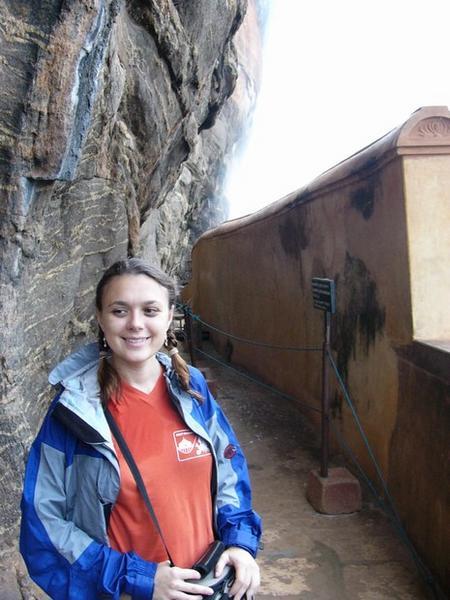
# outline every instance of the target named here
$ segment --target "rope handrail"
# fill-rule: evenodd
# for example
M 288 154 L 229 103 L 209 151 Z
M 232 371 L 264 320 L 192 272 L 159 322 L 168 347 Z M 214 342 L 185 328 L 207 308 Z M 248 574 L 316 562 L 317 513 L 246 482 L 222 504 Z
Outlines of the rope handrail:
M 214 325 L 202 320 L 199 315 L 194 314 L 188 305 L 182 304 L 177 304 L 177 306 L 190 315 L 192 319 L 200 323 L 206 327 L 214 331 L 231 339 L 233 339 L 242 343 L 273 349 L 289 351 L 308 352 L 317 352 L 322 351 L 322 346 L 307 346 L 303 347 L 291 346 L 283 346 L 266 343 L 248 339 L 230 333 L 220 329 Z
M 403 526 L 393 499 L 390 493 L 380 467 L 376 459 L 343 379 L 334 360 L 333 356 L 329 349 L 325 350 L 324 347 L 290 347 L 274 345 L 247 339 L 226 332 L 202 320 L 198 315 L 194 314 L 189 306 L 184 304 L 178 304 L 180 308 L 193 319 L 216 332 L 241 342 L 273 349 L 296 351 L 324 351 L 334 371 L 337 381 L 343 392 L 346 401 L 351 411 L 354 420 L 377 474 L 387 501 L 383 501 L 378 495 L 374 485 L 359 463 L 356 457 L 332 421 L 331 424 L 340 445 L 349 456 L 374 497 L 376 502 L 384 511 L 392 522 L 400 538 L 408 549 L 420 573 L 431 592 L 434 599 L 439 600 L 443 598 L 439 586 L 428 568 L 420 557 Z M 275 388 L 255 378 L 248 375 L 202 350 L 195 348 L 196 352 L 225 367 L 235 372 L 239 375 L 267 389 L 276 395 L 294 402 L 321 415 L 323 411 Z
M 444 600 L 439 587 L 428 568 L 418 554 L 403 526 L 380 469 L 346 387 L 331 353 L 326 352 L 335 373 L 359 430 L 360 434 L 372 460 L 386 496 L 387 503 L 378 495 L 375 486 L 365 472 L 333 421 L 330 422 L 340 445 L 348 455 L 354 464 L 362 478 L 367 485 L 376 502 L 389 518 L 401 540 L 408 549 L 414 562 L 417 566 L 419 572 L 432 593 L 434 600 Z M 294 402 L 312 411 L 322 414 L 322 410 L 301 401 L 293 396 L 280 391 L 256 378 L 252 377 L 227 363 L 196 347 L 194 351 L 236 373 L 242 377 L 267 389 L 276 395 Z
M 333 429 L 340 444 L 348 454 L 369 488 L 376 501 L 387 514 L 394 525 L 400 538 L 408 549 L 421 574 L 424 579 L 425 583 L 429 586 L 434 598 L 438 599 L 442 596 L 439 588 L 431 573 L 418 554 L 407 533 L 403 526 L 394 501 L 387 486 L 380 467 L 373 452 L 368 439 L 346 386 L 330 351 L 327 351 L 327 356 L 334 371 L 338 383 L 343 393 L 364 444 L 377 474 L 387 501 L 387 503 L 380 498 L 377 493 L 374 485 L 362 468 L 352 451 L 343 439 L 342 435 L 333 422 L 331 422 Z
M 262 381 L 247 374 L 232 366 L 227 363 L 216 358 L 210 354 L 199 349 L 195 347 L 195 352 L 205 356 L 215 362 L 231 370 L 236 373 L 242 377 L 251 381 L 267 389 L 276 395 L 294 402 L 312 411 L 322 414 L 322 410 L 301 401 L 295 397 L 285 393 Z
M 332 366 L 337 380 L 343 392 L 346 401 L 351 411 L 354 420 L 374 466 L 379 479 L 387 498 L 392 506 L 393 511 L 396 517 L 399 518 L 395 505 L 383 477 L 381 469 L 370 446 L 367 436 L 349 394 L 346 386 L 330 351 L 326 353 Z
M 360 464 L 355 455 L 343 438 L 341 433 L 332 420 L 331 425 L 340 446 L 348 456 L 353 463 L 359 474 L 368 487 L 376 503 L 389 519 L 399 537 L 410 553 L 412 558 L 416 565 L 420 574 L 430 589 L 433 596 L 433 600 L 445 600 L 437 584 L 428 568 L 418 554 L 414 546 L 408 536 L 398 516 L 391 505 L 385 502 L 377 493 L 375 486 Z

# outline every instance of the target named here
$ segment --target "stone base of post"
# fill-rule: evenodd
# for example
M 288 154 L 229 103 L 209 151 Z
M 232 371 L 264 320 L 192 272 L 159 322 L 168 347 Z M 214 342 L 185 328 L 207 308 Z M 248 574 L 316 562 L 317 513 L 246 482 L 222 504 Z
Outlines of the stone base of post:
M 306 498 L 315 510 L 320 513 L 333 515 L 344 514 L 355 512 L 361 510 L 361 488 L 358 479 L 351 474 L 346 468 L 340 467 L 328 469 L 328 477 L 322 478 L 318 470 L 313 470 L 309 474 L 306 491 Z

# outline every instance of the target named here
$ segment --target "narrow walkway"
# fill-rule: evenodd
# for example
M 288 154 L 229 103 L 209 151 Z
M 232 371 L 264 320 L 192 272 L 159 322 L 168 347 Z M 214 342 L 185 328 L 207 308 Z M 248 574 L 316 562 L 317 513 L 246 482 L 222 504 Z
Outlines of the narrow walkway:
M 316 513 L 305 499 L 305 487 L 308 473 L 319 466 L 319 444 L 297 407 L 267 390 L 216 363 L 202 359 L 202 364 L 208 366 L 218 385 L 218 400 L 232 423 L 247 457 L 253 486 L 255 508 L 262 515 L 264 523 L 264 548 L 259 557 L 262 575 L 262 584 L 257 599 L 264 600 L 279 598 L 286 600 L 413 600 L 429 598 L 406 550 L 396 536 L 386 518 L 366 496 L 362 512 L 343 516 L 327 516 Z

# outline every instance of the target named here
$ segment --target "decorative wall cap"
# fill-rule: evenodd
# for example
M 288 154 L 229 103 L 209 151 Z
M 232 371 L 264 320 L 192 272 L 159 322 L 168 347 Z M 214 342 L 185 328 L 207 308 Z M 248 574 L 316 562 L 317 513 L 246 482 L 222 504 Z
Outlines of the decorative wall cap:
M 406 155 L 445 155 L 450 154 L 450 110 L 445 106 L 433 106 L 420 108 L 414 112 L 408 120 L 399 127 L 389 132 L 384 136 L 326 171 L 307 185 L 272 203 L 256 212 L 249 215 L 228 221 L 219 226 L 204 233 L 198 240 L 225 235 L 252 224 L 288 210 L 299 204 L 311 201 L 316 197 L 365 176 L 378 170 L 399 156 Z
M 445 154 L 450 153 L 450 113 L 448 107 L 443 106 L 439 107 L 425 107 L 416 111 L 404 125 L 399 128 L 399 134 L 397 140 L 397 149 L 414 148 L 416 153 L 425 153 L 429 152 L 430 147 L 437 147 Z

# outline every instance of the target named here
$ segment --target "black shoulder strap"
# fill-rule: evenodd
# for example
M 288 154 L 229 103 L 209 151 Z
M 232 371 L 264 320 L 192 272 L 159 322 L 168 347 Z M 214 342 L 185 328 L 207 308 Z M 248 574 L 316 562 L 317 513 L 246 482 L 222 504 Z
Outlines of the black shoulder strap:
M 139 491 L 162 541 L 172 567 L 174 564 L 168 549 L 159 524 L 140 472 L 134 459 L 118 426 L 107 407 L 104 408 L 106 419 L 127 463 L 134 478 Z

